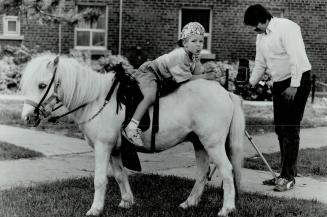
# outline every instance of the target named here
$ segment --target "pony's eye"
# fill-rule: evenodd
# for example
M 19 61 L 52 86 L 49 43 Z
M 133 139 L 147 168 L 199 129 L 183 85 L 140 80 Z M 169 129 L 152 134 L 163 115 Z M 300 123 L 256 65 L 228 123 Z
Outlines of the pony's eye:
M 38 86 L 40 90 L 41 90 L 45 89 L 47 85 L 44 83 L 40 83 Z

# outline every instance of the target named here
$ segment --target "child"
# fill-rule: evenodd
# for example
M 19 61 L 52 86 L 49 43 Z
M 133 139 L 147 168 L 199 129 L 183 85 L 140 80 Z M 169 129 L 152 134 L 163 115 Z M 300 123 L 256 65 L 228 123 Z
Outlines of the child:
M 138 106 L 131 120 L 127 126 L 122 132 L 123 136 L 136 146 L 144 147 L 143 141 L 141 139 L 141 131 L 138 127 L 139 123 L 145 112 L 146 112 L 150 105 L 154 103 L 157 89 L 156 74 L 159 75 L 161 80 L 169 79 L 173 79 L 177 84 L 188 80 L 192 80 L 200 78 L 212 80 L 216 78 L 215 73 L 209 73 L 203 74 L 204 70 L 199 60 L 200 53 L 203 47 L 204 39 L 204 28 L 199 22 L 191 22 L 184 26 L 182 30 L 180 39 L 177 44 L 181 47 L 175 49 L 169 53 L 163 55 L 152 61 L 146 62 L 139 67 L 138 71 L 134 74 L 139 83 L 141 91 L 144 97 Z

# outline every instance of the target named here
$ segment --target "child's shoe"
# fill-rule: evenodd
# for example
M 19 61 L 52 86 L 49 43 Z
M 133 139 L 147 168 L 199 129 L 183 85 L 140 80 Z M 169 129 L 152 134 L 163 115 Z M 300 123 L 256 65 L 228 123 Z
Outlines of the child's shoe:
M 142 131 L 138 128 L 135 129 L 127 127 L 124 130 L 123 128 L 122 134 L 128 141 L 132 143 L 136 146 L 140 147 L 144 147 L 144 144 L 141 138 L 141 135 Z

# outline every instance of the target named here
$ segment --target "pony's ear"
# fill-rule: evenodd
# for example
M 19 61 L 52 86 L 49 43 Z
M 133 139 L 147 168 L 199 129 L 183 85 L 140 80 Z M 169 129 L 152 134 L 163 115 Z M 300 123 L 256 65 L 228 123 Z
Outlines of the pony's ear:
M 59 58 L 59 56 L 60 55 L 56 56 L 53 62 L 53 66 L 54 68 L 58 66 Z

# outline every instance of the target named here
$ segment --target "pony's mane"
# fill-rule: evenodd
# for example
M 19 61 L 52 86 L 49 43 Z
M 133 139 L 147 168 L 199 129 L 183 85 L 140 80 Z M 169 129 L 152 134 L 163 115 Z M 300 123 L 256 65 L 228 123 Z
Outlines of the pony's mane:
M 57 69 L 56 80 L 60 82 L 60 85 L 64 92 L 64 98 L 63 100 L 66 106 L 71 109 L 76 107 L 82 104 L 90 102 L 96 99 L 103 94 L 104 94 L 110 85 L 114 74 L 112 73 L 105 75 L 96 72 L 89 66 L 80 62 L 73 58 L 65 56 L 60 56 Z M 23 93 L 28 87 L 27 85 L 37 85 L 37 80 L 46 78 L 49 79 L 49 71 L 52 75 L 53 71 L 54 73 L 53 62 L 56 56 L 52 54 L 43 54 L 32 59 L 27 65 L 24 71 L 22 81 L 22 89 Z

